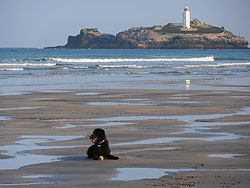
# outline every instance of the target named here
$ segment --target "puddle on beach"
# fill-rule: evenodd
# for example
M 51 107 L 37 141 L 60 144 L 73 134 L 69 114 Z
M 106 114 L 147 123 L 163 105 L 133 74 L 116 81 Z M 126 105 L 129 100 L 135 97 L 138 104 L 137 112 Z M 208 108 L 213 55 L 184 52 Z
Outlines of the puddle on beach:
M 105 99 L 106 98 L 114 98 L 118 97 L 121 98 L 119 97 L 130 96 L 134 96 L 139 95 L 141 94 L 136 94 L 132 93 L 134 94 L 116 94 L 108 95 L 100 96 Z
M 199 172 L 206 171 L 225 172 L 231 172 L 229 171 L 236 172 L 250 172 L 250 169 L 194 169 L 190 168 L 184 169 L 169 169 L 151 168 L 117 168 L 116 170 L 119 172 L 117 177 L 112 178 L 111 180 L 120 181 L 131 181 L 136 180 L 149 179 L 160 178 L 160 177 L 172 174 L 184 172 Z
M 16 95 L 24 95 L 29 93 L 30 92 L 18 91 L 3 91 L 5 92 L 1 91 L 0 94 L 0 96 Z
M 35 98 L 28 101 L 50 101 L 63 99 L 61 98 Z
M 103 105 L 111 106 L 126 105 L 131 106 L 135 106 L 133 105 L 138 106 L 144 106 L 153 105 L 155 104 L 140 103 L 134 103 L 118 102 L 91 102 L 87 103 L 88 105 L 97 106 L 105 106 Z
M 0 108 L 0 111 L 8 111 L 23 110 L 29 110 L 36 109 L 47 108 L 44 106 L 39 106 L 37 107 L 23 107 L 9 108 Z M 0 121 L 12 120 L 12 118 L 5 116 L 0 116 Z
M 104 93 L 98 92 L 77 92 L 79 93 L 75 93 L 75 95 L 82 96 L 92 96 L 101 95 Z
M 9 108 L 4 108 L 0 109 L 0 111 L 8 111 L 23 110 L 30 110 L 34 109 L 47 108 L 43 106 L 38 106 L 40 107 L 23 107 Z
M 92 127 L 119 126 L 133 124 L 139 124 L 135 121 L 146 120 L 177 120 L 182 121 L 187 123 L 181 132 L 169 133 L 171 136 L 158 138 L 148 139 L 130 142 L 124 142 L 113 144 L 111 145 L 116 146 L 127 145 L 150 144 L 158 144 L 175 142 L 182 141 L 194 140 L 201 141 L 215 141 L 230 140 L 244 138 L 249 138 L 248 136 L 244 136 L 239 134 L 224 132 L 212 132 L 211 127 L 219 126 L 236 125 L 246 125 L 250 124 L 250 121 L 234 122 L 211 122 L 207 121 L 203 122 L 197 120 L 204 119 L 214 119 L 233 116 L 238 115 L 250 115 L 250 107 L 246 107 L 237 112 L 226 114 L 218 114 L 196 115 L 172 116 L 123 116 L 103 118 L 93 119 L 81 119 L 69 120 L 65 119 L 57 120 L 52 121 L 73 121 L 77 122 L 84 121 L 102 121 L 107 123 L 95 124 L 78 125 L 68 124 L 62 127 L 56 127 L 61 129 L 65 128 L 86 127 Z M 179 137 L 175 137 L 172 135 L 176 135 L 191 134 L 197 134 L 197 137 L 184 137 L 186 136 Z M 199 136 L 204 135 L 206 136 Z
M 185 93 L 181 94 L 177 94 L 171 95 L 174 97 L 186 97 L 195 96 L 195 94 L 192 94 Z
M 105 123 L 99 124 L 95 124 L 77 125 L 68 124 L 65 126 L 56 128 L 66 128 L 85 127 L 92 127 L 99 126 L 103 127 L 108 126 L 117 126 L 133 124 L 139 124 L 136 122 L 127 122 L 125 121 L 130 121 L 149 120 L 163 120 L 170 119 L 170 116 L 120 116 L 118 117 L 103 118 L 93 119 L 73 119 L 75 120 L 69 119 L 61 119 L 51 120 L 49 121 L 64 122 L 68 122 L 66 121 L 75 122 L 87 121 L 91 122 L 96 121 L 107 122 Z
M 14 183 L 4 184 L 0 184 L 0 186 L 24 186 L 33 185 L 48 184 L 53 184 L 50 182 L 39 182 L 41 183 L 37 182 L 32 182 L 30 183 Z
M 14 143 L 16 144 L 10 145 L 0 146 L 1 155 L 2 154 L 7 155 L 11 157 L 12 158 L 1 159 L 0 162 L 0 170 L 3 170 L 18 169 L 25 166 L 35 164 L 46 163 L 48 162 L 59 161 L 62 156 L 41 155 L 39 154 L 31 154 L 32 150 L 45 150 L 49 149 L 68 148 L 83 147 L 81 146 L 50 146 L 40 145 L 43 144 L 52 142 L 73 140 L 76 139 L 85 137 L 83 136 L 40 136 L 34 135 L 36 136 L 21 136 L 19 140 Z
M 198 138 L 190 137 L 165 137 L 152 139 L 140 140 L 141 141 L 124 142 L 120 143 L 112 144 L 112 146 L 116 146 L 133 145 L 138 145 L 157 144 L 163 144 L 182 141 L 215 141 L 230 140 L 243 138 L 247 138 L 249 137 L 241 136 L 236 134 L 230 133 L 208 133 L 204 132 L 206 133 L 199 133 L 202 134 L 208 134 L 213 137 L 196 137 Z M 219 136 L 216 136 L 217 135 Z
M 231 96 L 231 98 L 237 98 L 235 99 L 240 98 L 245 98 L 243 99 L 247 98 L 246 99 L 250 98 L 250 96 Z
M 184 121 L 188 123 L 184 129 L 184 131 L 168 134 L 171 135 L 176 135 L 192 133 L 193 134 L 195 133 L 199 135 L 207 135 L 204 137 L 169 137 L 165 137 L 152 139 L 148 139 L 137 141 L 129 142 L 125 142 L 113 144 L 115 146 L 122 145 L 126 145 L 149 144 L 157 144 L 175 142 L 188 140 L 207 141 L 215 141 L 230 140 L 244 138 L 249 138 L 249 137 L 238 134 L 233 133 L 221 132 L 211 132 L 211 127 L 223 125 L 233 125 L 250 124 L 250 122 L 249 121 L 243 122 L 200 122 L 195 120 L 202 119 L 212 119 L 236 115 L 246 115 L 250 114 L 250 108 L 244 108 L 243 110 L 235 113 L 229 114 L 210 114 L 206 115 L 186 116 L 171 116 L 167 118 L 165 117 L 167 119 L 176 119 L 182 121 Z M 164 120 L 164 116 L 155 116 L 157 117 L 151 116 L 152 117 L 148 116 L 149 117 L 144 119 L 144 120 L 151 119 L 149 118 L 156 119 L 160 119 L 159 117 L 163 118 Z M 124 117 L 116 117 L 111 119 L 114 120 L 121 121 L 121 120 L 125 121 Z M 135 120 L 143 119 L 143 116 L 135 116 Z M 106 119 L 101 119 L 104 120 Z
M 112 106 L 124 105 L 131 106 L 150 106 L 165 105 L 172 104 L 170 105 L 177 104 L 207 104 L 214 103 L 211 101 L 142 101 L 130 101 L 128 102 L 91 102 L 87 103 L 88 105 L 97 106 L 105 106 L 103 105 Z M 181 99 L 183 98 L 179 98 L 177 99 Z
M 47 93 L 73 93 L 73 91 L 65 90 L 43 90 L 38 92 Z
M 178 132 L 168 133 L 170 135 L 177 135 L 190 133 L 194 134 L 204 134 L 204 130 L 205 131 L 212 129 L 209 127 L 219 126 L 223 126 L 232 125 L 236 126 L 237 125 L 250 125 L 250 121 L 246 121 L 232 122 L 201 122 L 197 121 L 199 122 L 193 122 L 192 127 L 184 128 L 183 131 Z M 211 134 L 210 132 L 209 134 Z
M 186 127 L 181 132 L 171 133 L 167 134 L 172 136 L 170 137 L 165 137 L 152 139 L 148 139 L 130 142 L 125 142 L 113 144 L 113 146 L 126 145 L 149 144 L 155 144 L 168 143 L 182 141 L 190 140 L 205 141 L 215 141 L 230 140 L 243 138 L 247 138 L 249 137 L 238 134 L 223 132 L 211 132 L 211 127 L 217 126 L 236 125 L 245 125 L 250 124 L 250 121 L 236 122 L 212 122 L 206 121 L 208 122 L 196 121 L 202 119 L 214 119 L 219 118 L 236 115 L 250 115 L 250 108 L 243 108 L 242 110 L 234 113 L 228 114 L 210 114 L 204 115 L 172 116 L 125 116 L 104 118 L 94 119 L 79 119 L 73 121 L 103 121 L 107 123 L 88 125 L 73 125 L 69 124 L 63 127 L 57 127 L 60 128 L 70 128 L 90 126 L 98 127 L 99 126 L 103 127 L 108 126 L 118 126 L 132 124 L 137 124 L 137 122 L 132 122 L 130 121 L 151 120 L 176 120 L 183 121 L 187 123 Z M 194 134 L 194 133 L 198 135 L 198 137 L 173 137 L 172 135 L 177 135 L 190 134 L 188 133 Z M 67 121 L 67 120 L 52 120 L 55 121 Z M 201 135 L 207 135 L 205 136 L 199 137 Z M 73 120 L 68 120 L 69 122 Z
M 37 174 L 39 175 L 33 175 L 22 176 L 20 177 L 30 179 L 43 178 L 51 178 L 56 176 L 54 175 L 47 175 Z
M 39 175 L 32 175 L 20 176 L 17 178 L 22 178 L 22 180 L 18 180 L 21 182 L 12 182 L 8 183 L 0 184 L 0 188 L 2 186 L 6 187 L 11 186 L 20 186 L 37 185 L 46 185 L 50 184 L 67 183 L 72 182 L 71 180 L 63 179 L 64 180 L 59 179 L 61 180 L 55 179 L 59 176 L 51 175 L 37 174 Z
M 154 178 L 158 178 L 165 175 L 168 175 L 165 169 L 149 168 L 117 168 L 119 169 L 115 169 L 119 172 L 117 177 L 112 178 L 111 180 L 124 181 L 138 180 L 143 179 L 149 178 L 153 179 Z
M 128 151 L 127 151 L 116 153 L 117 155 L 122 154 L 132 153 L 137 152 L 152 151 L 160 151 L 169 150 L 173 150 L 180 149 L 180 147 L 172 147 L 168 148 L 151 148 L 139 149 L 131 150 L 131 149 Z
M 5 116 L 0 116 L 0 121 L 5 121 L 13 119 L 12 118 Z
M 170 97 L 169 99 L 175 100 L 176 99 L 184 99 L 182 100 L 186 99 L 190 99 L 190 97 Z
M 182 101 L 152 101 L 151 99 L 142 99 L 138 98 L 130 99 L 123 99 L 124 102 L 89 102 L 86 104 L 96 106 L 103 106 L 105 105 L 110 106 L 125 105 L 134 106 L 132 105 L 143 106 L 155 106 L 159 105 L 176 104 L 209 104 L 213 102 L 214 101 L 190 101 L 190 96 L 193 96 L 193 94 L 176 94 L 169 98 L 169 99 L 176 100 L 182 100 Z M 183 101 L 184 100 L 186 100 L 188 101 Z M 85 95 L 85 93 L 82 94 Z M 86 95 L 88 95 L 87 92 Z M 96 93 L 92 94 L 95 95 L 95 94 Z M 99 94 L 98 92 L 97 94 Z M 101 92 L 100 94 L 102 94 Z M 105 98 L 104 96 L 103 98 Z
M 234 113 L 226 114 L 217 114 L 197 115 L 193 115 L 173 116 L 124 116 L 110 117 L 91 119 L 59 119 L 49 120 L 52 121 L 61 122 L 65 121 L 66 122 L 68 121 L 72 122 L 91 121 L 103 121 L 112 122 L 133 121 L 152 120 L 178 120 L 192 123 L 190 122 L 196 123 L 201 125 L 202 124 L 212 124 L 209 126 L 217 126 L 213 124 L 218 124 L 221 122 L 200 122 L 196 120 L 203 119 L 212 119 L 221 118 L 229 116 L 238 115 L 250 115 L 250 107 L 248 108 L 244 108 L 240 111 Z M 220 123 L 229 124 L 233 124 L 237 122 L 222 122 Z
M 173 104 L 171 105 L 176 104 L 211 104 L 216 102 L 213 101 L 168 101 L 164 102 L 159 102 L 159 105 L 169 104 Z M 178 99 L 180 99 L 179 97 Z
M 141 99 L 137 98 L 139 99 L 134 98 L 132 99 L 122 99 L 125 101 L 151 101 L 151 99 Z
M 65 126 L 59 127 L 55 127 L 58 129 L 72 128 L 81 127 L 102 127 L 113 126 L 117 126 L 128 125 L 133 124 L 135 123 L 121 122 L 105 122 L 107 123 L 99 124 L 92 124 L 80 125 L 74 124 L 76 125 L 72 124 L 66 124 Z
M 220 158 L 224 158 L 228 159 L 237 157 L 246 156 L 246 154 L 211 154 L 207 156 L 209 157 Z

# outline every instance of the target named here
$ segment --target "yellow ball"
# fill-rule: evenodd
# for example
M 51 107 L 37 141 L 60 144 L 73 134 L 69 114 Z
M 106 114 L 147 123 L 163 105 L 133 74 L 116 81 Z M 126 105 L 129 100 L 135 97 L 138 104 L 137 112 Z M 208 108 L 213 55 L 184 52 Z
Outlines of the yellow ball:
M 101 156 L 100 155 L 99 160 L 104 160 L 104 158 L 105 157 Z

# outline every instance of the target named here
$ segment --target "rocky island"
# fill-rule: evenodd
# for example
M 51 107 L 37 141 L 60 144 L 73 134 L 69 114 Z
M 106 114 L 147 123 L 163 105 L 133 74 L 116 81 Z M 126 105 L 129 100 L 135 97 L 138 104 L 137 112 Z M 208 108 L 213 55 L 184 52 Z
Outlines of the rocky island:
M 120 32 L 115 35 L 107 34 L 100 33 L 97 28 L 87 29 L 82 29 L 77 36 L 69 36 L 67 44 L 63 46 L 49 47 L 47 48 L 63 48 L 70 49 L 79 48 L 106 49 L 241 49 L 248 48 L 248 42 L 242 37 L 235 36 L 235 35 L 228 31 L 223 27 L 216 27 L 209 24 L 203 23 L 197 19 L 190 22 L 190 28 L 187 29 L 182 27 L 182 23 L 170 23 L 166 25 L 156 25 L 152 27 L 134 27 L 124 31 Z

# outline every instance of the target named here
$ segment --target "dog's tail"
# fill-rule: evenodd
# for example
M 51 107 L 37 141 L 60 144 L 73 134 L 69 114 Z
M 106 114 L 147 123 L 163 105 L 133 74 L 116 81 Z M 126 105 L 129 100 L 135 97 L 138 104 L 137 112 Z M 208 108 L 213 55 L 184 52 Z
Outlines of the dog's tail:
M 119 158 L 119 157 L 111 155 L 109 155 L 108 154 L 107 159 L 118 160 Z

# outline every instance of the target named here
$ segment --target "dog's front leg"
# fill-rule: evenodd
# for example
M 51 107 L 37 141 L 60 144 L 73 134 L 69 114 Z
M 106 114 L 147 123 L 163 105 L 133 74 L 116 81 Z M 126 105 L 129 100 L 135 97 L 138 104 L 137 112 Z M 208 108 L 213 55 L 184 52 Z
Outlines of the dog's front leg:
M 98 160 L 101 155 L 101 148 L 97 146 L 95 149 L 95 152 L 93 154 L 93 158 L 94 160 Z
M 88 158 L 91 158 L 95 160 L 98 160 L 100 155 L 101 155 L 101 151 L 100 150 L 96 145 L 92 145 L 88 150 L 87 152 Z
M 95 160 L 98 160 L 100 156 L 101 155 L 96 155 L 92 158 Z

